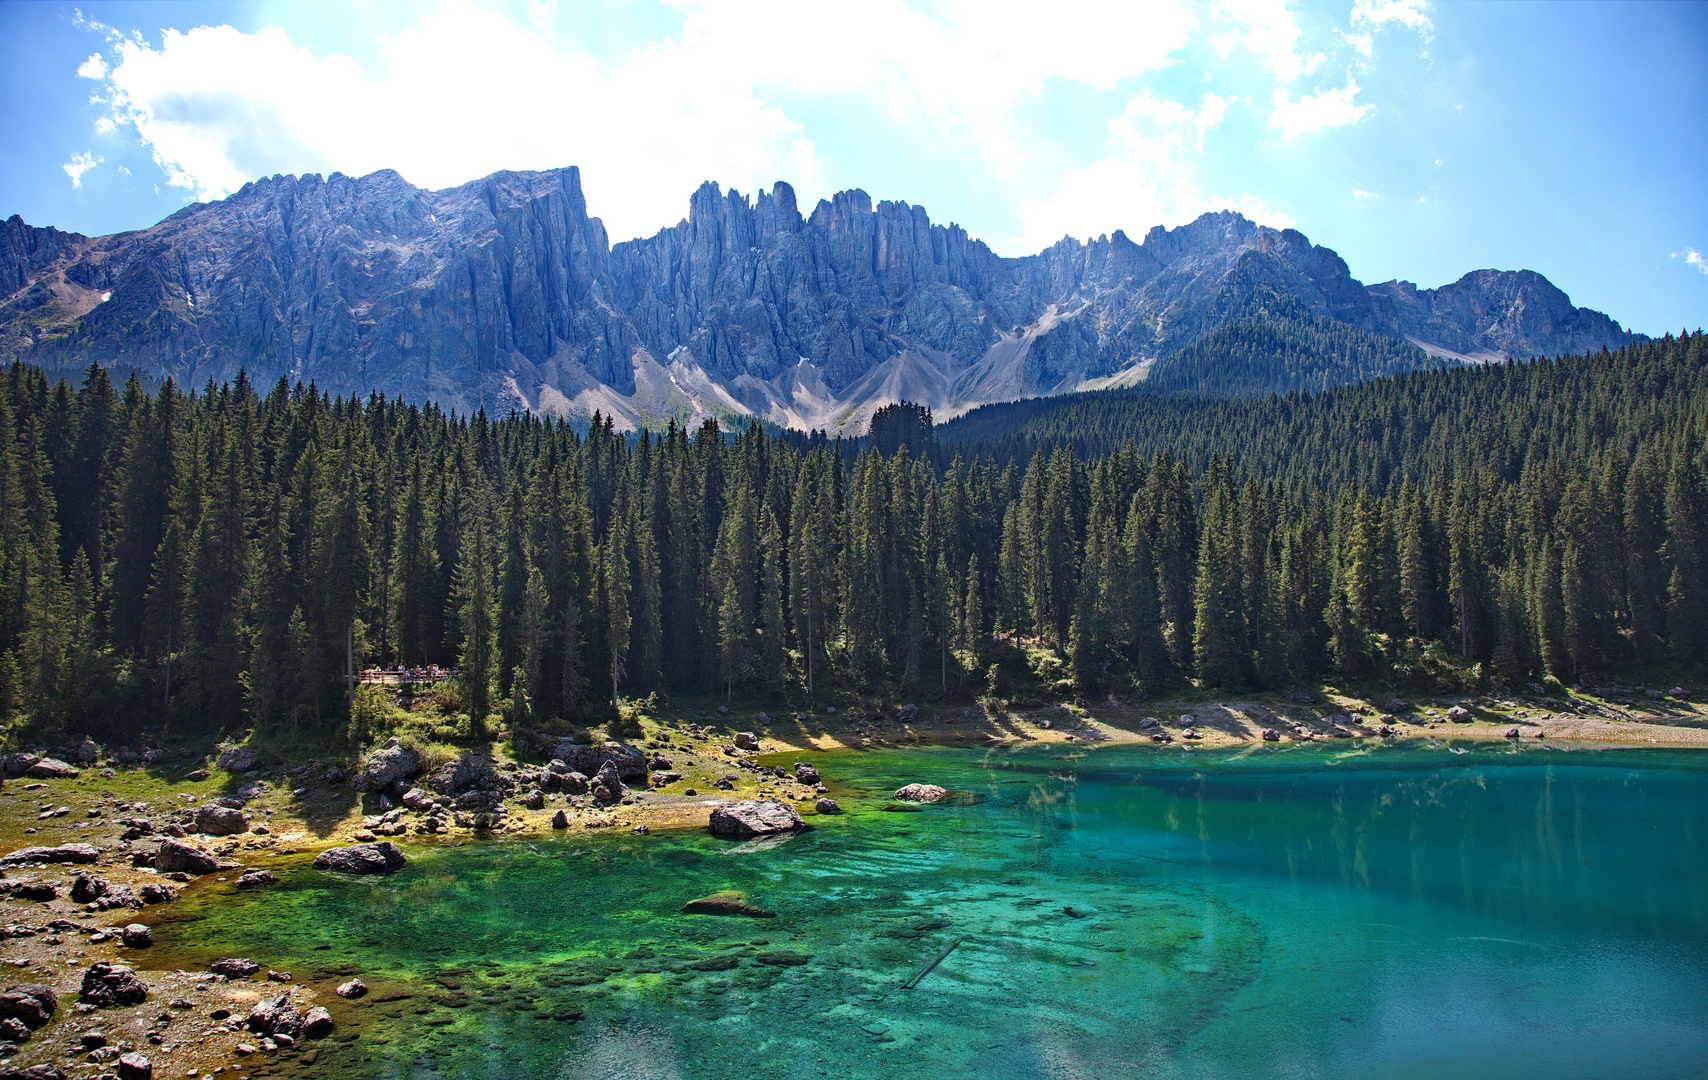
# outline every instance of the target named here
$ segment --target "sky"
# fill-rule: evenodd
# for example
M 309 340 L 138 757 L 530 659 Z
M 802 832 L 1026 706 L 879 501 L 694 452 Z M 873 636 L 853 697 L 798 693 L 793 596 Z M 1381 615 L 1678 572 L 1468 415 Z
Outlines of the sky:
M 1708 314 L 1708 3 L 1431 3 L 1426 0 L 1140 2 L 1121 0 L 763 3 L 746 0 L 434 0 L 411 3 L 156 1 L 0 3 L 0 215 L 95 235 L 148 226 L 187 203 L 222 197 L 261 175 L 395 170 L 423 188 L 451 187 L 499 170 L 580 166 L 589 207 L 617 242 L 675 224 L 703 180 L 748 193 L 788 180 L 803 208 L 848 187 L 926 207 L 934 222 L 956 222 L 1006 256 L 1124 229 L 1132 238 L 1225 207 L 1335 249 L 1363 282 L 1404 279 L 1435 288 L 1477 268 L 1537 270 L 1584 305 L 1650 335 L 1703 326 Z

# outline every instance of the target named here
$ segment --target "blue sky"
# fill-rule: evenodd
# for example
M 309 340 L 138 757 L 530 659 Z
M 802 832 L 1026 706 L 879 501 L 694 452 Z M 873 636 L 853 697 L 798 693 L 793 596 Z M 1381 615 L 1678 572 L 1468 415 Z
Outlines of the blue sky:
M 925 206 L 937 222 L 957 221 L 1004 255 L 1032 252 L 1060 238 L 1175 224 L 1225 206 L 1269 224 L 1291 225 L 1341 254 L 1364 282 L 1401 278 L 1432 288 L 1479 267 L 1538 270 L 1583 304 L 1648 334 L 1704 325 L 1708 300 L 1708 3 L 1431 4 L 1421 0 L 1355 0 L 1307 5 L 1255 0 L 1143 4 L 1086 0 L 764 5 L 738 1 L 344 3 L 0 3 L 0 214 L 93 234 L 146 226 L 190 201 L 218 197 L 262 174 L 396 169 L 418 185 L 444 188 L 501 169 L 581 165 L 590 206 L 618 241 L 676 222 L 702 179 L 747 192 L 788 179 L 805 205 L 848 186 Z

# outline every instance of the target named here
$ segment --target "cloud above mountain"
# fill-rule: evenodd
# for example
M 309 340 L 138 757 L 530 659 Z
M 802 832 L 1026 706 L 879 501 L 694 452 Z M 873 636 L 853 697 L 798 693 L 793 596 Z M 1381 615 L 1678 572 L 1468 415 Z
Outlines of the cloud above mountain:
M 824 147 L 830 117 L 873 114 L 962 155 L 1024 208 L 1020 232 L 990 241 L 1016 252 L 1061 236 L 1185 221 L 1206 209 L 1231 206 L 1273 224 L 1291 220 L 1259 193 L 1222 189 L 1204 178 L 1204 141 L 1235 113 L 1248 121 L 1238 136 L 1295 140 L 1356 122 L 1371 110 L 1328 37 L 1313 45 L 1281 0 L 1214 0 L 1208 5 L 1067 0 L 1042 13 L 1031 4 L 951 2 L 929 11 L 895 0 L 876 0 L 853 15 L 844 7 L 805 5 L 782 18 L 762 6 L 722 0 L 676 0 L 667 27 L 617 48 L 596 48 L 556 3 L 530 3 L 525 13 L 448 0 L 358 51 L 312 47 L 281 25 L 243 31 L 227 25 L 166 29 L 156 39 L 88 22 L 107 42 L 79 68 L 106 109 L 101 127 L 130 129 L 152 153 L 168 181 L 198 199 L 220 197 L 260 174 L 313 171 L 358 174 L 389 166 L 424 187 L 445 187 L 500 168 L 547 168 L 575 160 L 585 167 L 587 189 L 616 237 L 644 234 L 666 223 L 658 212 L 708 176 L 751 191 L 785 175 L 810 192 L 846 182 L 844 164 Z M 1038 101 L 1049 94 L 1080 97 L 1083 120 L 1108 132 L 1101 153 L 1093 141 L 1053 161 L 1039 158 Z M 1368 34 L 1383 23 L 1426 30 L 1422 4 L 1360 0 L 1349 18 Z M 1188 62 L 1213 62 L 1221 68 L 1186 95 L 1177 76 Z

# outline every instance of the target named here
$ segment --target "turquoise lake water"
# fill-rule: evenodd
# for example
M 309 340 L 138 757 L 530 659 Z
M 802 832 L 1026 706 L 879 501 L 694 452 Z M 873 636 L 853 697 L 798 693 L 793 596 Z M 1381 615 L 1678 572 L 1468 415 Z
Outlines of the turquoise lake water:
M 1182 751 L 1176 748 L 917 750 L 812 755 L 851 812 L 783 843 L 738 845 L 702 834 L 589 836 L 409 848 L 412 864 L 393 878 L 350 882 L 295 866 L 274 891 L 190 898 L 156 933 L 173 965 L 244 954 L 313 982 L 359 972 L 376 992 L 338 1012 L 344 1042 L 322 1047 L 312 1075 L 345 1077 L 804 1078 L 1437 1078 L 1706 1077 L 1708 1064 L 1708 752 L 1397 745 Z M 686 900 L 735 889 L 777 917 L 752 919 L 680 914 Z M 913 813 L 883 812 L 885 793 L 914 780 L 950 787 L 956 800 Z M 958 938 L 959 944 L 911 990 L 902 986 Z M 304 1066 L 282 1057 L 246 1071 L 291 1073 Z

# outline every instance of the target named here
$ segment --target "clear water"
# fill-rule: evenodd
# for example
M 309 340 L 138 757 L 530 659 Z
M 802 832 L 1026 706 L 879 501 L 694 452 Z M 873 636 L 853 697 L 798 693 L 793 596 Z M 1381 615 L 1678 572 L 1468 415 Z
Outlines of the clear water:
M 251 894 L 196 892 L 158 932 L 157 961 L 183 967 L 221 955 L 247 955 L 316 983 L 359 972 L 376 992 L 338 1010 L 341 1036 L 317 1053 L 313 1076 L 662 1078 L 1227 1077 L 1704 1077 L 1708 1067 L 1708 753 L 1391 745 L 1184 752 L 1171 748 L 923 750 L 813 755 L 852 812 L 779 845 L 736 845 L 700 834 L 558 838 L 411 848 L 412 864 L 391 879 L 348 882 L 295 866 L 277 889 Z M 684 901 L 729 888 L 778 913 L 772 920 L 680 914 Z M 882 794 L 915 780 L 955 790 L 957 801 L 915 813 L 884 812 Z M 902 985 L 957 938 L 960 944 L 911 990 Z M 302 1062 L 283 1056 L 247 1071 L 295 1072 Z

